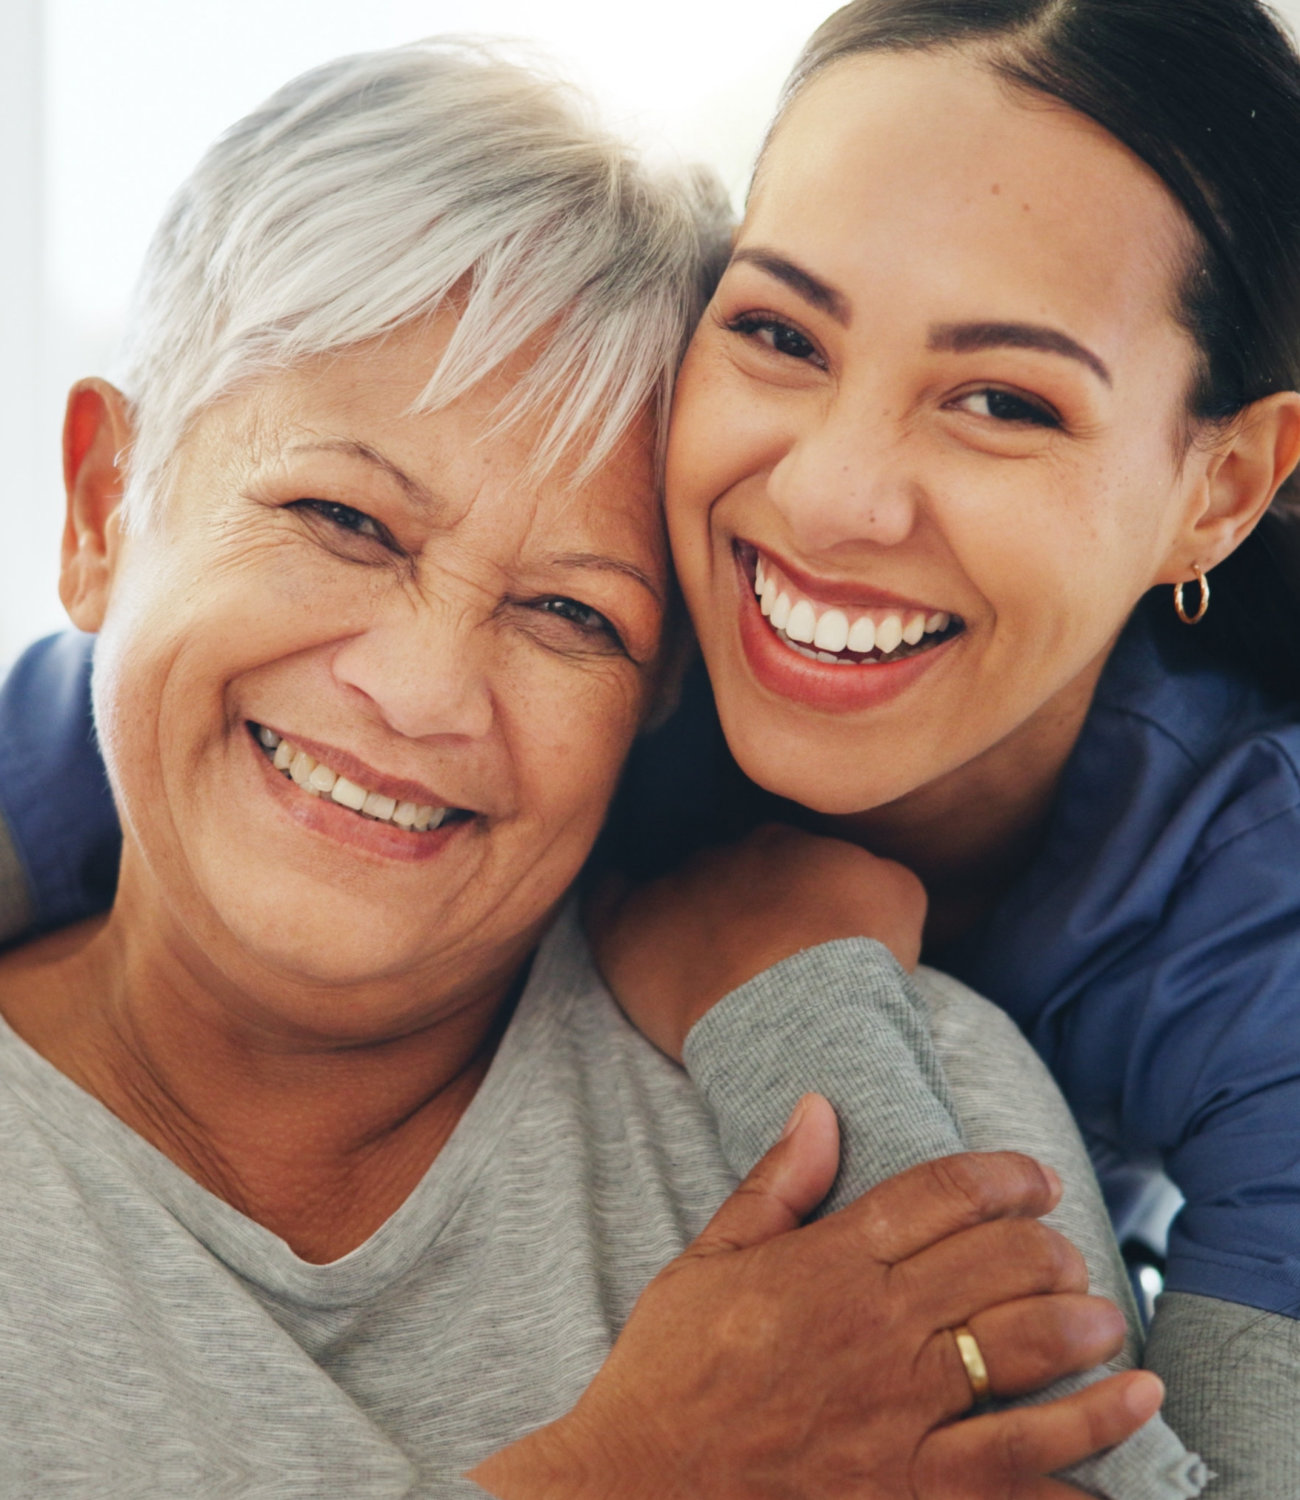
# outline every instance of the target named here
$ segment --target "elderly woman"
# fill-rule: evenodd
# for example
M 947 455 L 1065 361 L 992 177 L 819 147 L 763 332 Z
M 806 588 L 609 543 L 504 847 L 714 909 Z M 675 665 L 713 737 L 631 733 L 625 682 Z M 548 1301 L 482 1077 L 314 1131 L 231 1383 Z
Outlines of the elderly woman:
M 836 1125 L 823 1100 L 806 1100 L 740 1194 L 722 1202 L 755 1153 L 744 1088 L 706 1108 L 688 1078 L 627 1026 L 598 981 L 564 898 L 596 835 L 629 744 L 663 691 L 668 571 L 653 479 L 665 385 L 704 288 L 719 219 L 706 194 L 654 181 L 545 83 L 476 52 L 433 47 L 345 60 L 292 84 L 218 142 L 178 197 L 151 251 L 120 391 L 91 379 L 68 402 L 63 598 L 76 624 L 97 633 L 94 718 L 124 833 L 116 898 L 109 916 L 30 940 L 0 958 L 0 1099 L 7 1228 L 0 1246 L 0 1462 L 6 1493 L 395 1495 L 483 1488 L 501 1496 L 648 1494 L 930 1496 L 1079 1493 L 1044 1475 L 1141 1430 L 1120 1495 L 1194 1493 L 1187 1457 L 1155 1419 L 1159 1382 L 1138 1372 L 1091 1384 L 1049 1404 L 950 1423 L 979 1397 L 1024 1393 L 1116 1352 L 1122 1320 L 1092 1297 L 1080 1254 L 1034 1219 L 1056 1199 L 1050 1175 L 1007 1156 L 914 1173 L 803 1229 L 836 1174 Z M 1056 1096 L 1009 1033 L 980 1050 L 981 1002 L 956 989 L 932 1001 L 938 1048 L 981 1060 L 991 1092 L 1020 1091 L 1017 1128 L 982 1122 L 975 1091 L 943 1080 L 924 1026 L 908 1033 L 933 1106 L 952 1109 L 978 1145 L 1022 1145 L 1061 1165 L 1067 1218 L 1099 1284 L 1118 1290 L 1101 1208 Z M 881 864 L 869 890 L 822 917 L 863 992 L 913 1015 L 904 975 L 885 949 L 914 923 L 912 888 Z M 701 1066 L 722 1077 L 744 1049 L 717 1016 L 696 1047 Z M 758 1001 L 783 983 L 780 969 L 750 987 Z

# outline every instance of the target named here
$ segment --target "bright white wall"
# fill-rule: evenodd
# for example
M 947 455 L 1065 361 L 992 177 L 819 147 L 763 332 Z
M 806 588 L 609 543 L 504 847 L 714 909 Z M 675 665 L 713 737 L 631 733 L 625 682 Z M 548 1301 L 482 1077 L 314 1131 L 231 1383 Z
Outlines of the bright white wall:
M 136 266 L 166 197 L 212 137 L 286 78 L 333 55 L 449 30 L 537 38 L 629 128 L 666 139 L 686 155 L 713 160 L 736 191 L 741 188 L 777 86 L 798 45 L 836 0 L 663 0 L 627 8 L 598 0 L 222 0 L 0 0 L 0 625 L 0 668 L 31 638 L 63 623 L 53 586 L 61 509 L 58 447 L 63 395 L 73 378 L 106 369 Z M 1300 0 L 1282 0 L 1282 12 L 1300 21 Z

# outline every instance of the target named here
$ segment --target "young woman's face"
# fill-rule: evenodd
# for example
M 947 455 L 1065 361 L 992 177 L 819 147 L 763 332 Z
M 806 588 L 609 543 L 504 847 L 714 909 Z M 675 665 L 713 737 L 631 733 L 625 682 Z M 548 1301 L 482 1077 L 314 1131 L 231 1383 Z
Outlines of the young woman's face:
M 1078 727 L 1107 651 L 1138 597 L 1154 584 L 1189 576 L 1189 519 L 1203 504 L 1210 454 L 1187 442 L 1183 411 L 1197 356 L 1176 318 L 1176 292 L 1192 249 L 1191 229 L 1159 180 L 1096 124 L 1039 96 L 1011 92 L 988 71 L 956 54 L 874 55 L 838 64 L 801 93 L 767 151 L 731 263 L 688 353 L 678 386 L 668 469 L 669 523 L 678 567 L 712 677 L 725 732 L 742 769 L 767 788 L 829 814 L 879 807 L 1010 746 L 1009 765 Z

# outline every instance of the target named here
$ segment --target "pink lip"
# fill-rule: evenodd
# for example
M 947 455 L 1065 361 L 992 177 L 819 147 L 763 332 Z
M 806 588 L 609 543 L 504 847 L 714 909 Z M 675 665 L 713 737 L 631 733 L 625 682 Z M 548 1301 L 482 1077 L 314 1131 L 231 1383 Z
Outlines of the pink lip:
M 275 768 L 250 735 L 247 739 L 248 752 L 254 759 L 267 790 L 282 811 L 297 825 L 360 853 L 400 862 L 420 862 L 438 857 L 453 840 L 473 826 L 475 819 L 460 820 L 423 833 L 404 831 L 391 824 L 364 818 L 327 798 L 309 795 Z M 421 793 L 419 801 L 441 805 L 434 796 Z M 383 785 L 413 787 L 414 783 L 397 783 L 390 780 Z M 316 754 L 307 743 L 290 737 L 296 743 Z M 322 753 L 321 758 L 335 770 L 335 765 Z M 358 779 L 374 791 L 382 788 Z M 385 789 L 384 795 L 397 795 Z M 404 795 L 403 800 L 418 800 Z
M 265 725 L 297 748 L 302 749 L 318 761 L 322 761 L 333 771 L 369 791 L 392 797 L 398 802 L 411 801 L 417 805 L 456 806 L 426 784 L 385 774 L 345 751 L 300 736 L 296 733 L 285 733 L 275 725 Z
M 929 615 L 941 611 L 944 606 L 923 603 L 857 582 L 822 579 L 788 562 L 784 558 L 748 542 L 738 539 L 734 548 L 748 570 L 751 592 L 754 578 L 754 567 L 756 556 L 769 561 L 779 573 L 809 598 L 823 604 L 852 607 L 864 610 L 886 608 Z
M 901 695 L 948 655 L 965 636 L 961 633 L 919 654 L 896 662 L 857 666 L 832 665 L 805 658 L 782 643 L 763 616 L 753 589 L 752 563 L 738 548 L 734 554 L 736 576 L 740 594 L 739 633 L 744 655 L 759 684 L 778 697 L 826 711 L 844 713 L 876 708 Z M 820 584 L 807 588 L 822 603 L 850 602 L 866 608 L 882 601 L 891 605 L 906 603 L 894 597 L 878 595 L 867 602 L 860 588 L 852 599 L 819 593 Z

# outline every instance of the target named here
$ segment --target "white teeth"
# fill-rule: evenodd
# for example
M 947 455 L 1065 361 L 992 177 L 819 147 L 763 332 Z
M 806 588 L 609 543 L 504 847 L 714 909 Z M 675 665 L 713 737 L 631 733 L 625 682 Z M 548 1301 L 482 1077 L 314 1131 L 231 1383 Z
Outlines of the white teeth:
M 311 772 L 307 784 L 307 789 L 322 795 L 330 793 L 338 779 L 337 773 L 322 763 L 317 763 Z
M 876 626 L 876 648 L 883 654 L 887 655 L 896 650 L 903 640 L 903 627 L 899 616 L 892 614 Z
M 334 801 L 354 811 L 361 811 L 368 795 L 363 788 L 340 775 L 335 781 L 331 790 L 331 796 Z
M 890 657 L 902 647 L 915 649 L 923 644 L 926 636 L 947 632 L 954 618 L 949 612 L 912 610 L 864 614 L 855 619 L 847 609 L 822 607 L 783 588 L 780 572 L 759 556 L 755 562 L 754 586 L 761 612 L 790 646 L 809 658 L 845 664 L 841 654 L 846 651 L 862 656 Z
M 391 819 L 397 805 L 396 799 L 380 794 L 372 792 L 366 795 L 362 808 L 363 812 L 368 816 L 378 820 L 387 821 Z
M 430 831 L 440 827 L 452 810 L 448 807 L 402 801 L 386 795 L 367 791 L 364 787 L 340 775 L 273 731 L 258 727 L 257 738 L 265 751 L 270 752 L 273 765 L 311 795 L 327 798 L 348 809 L 379 821 L 388 821 L 405 830 Z
M 875 628 L 873 620 L 868 616 L 864 616 L 855 621 L 847 636 L 847 648 L 852 651 L 865 654 L 871 652 L 875 646 Z
M 834 609 L 825 612 L 817 621 L 813 638 L 813 643 L 819 650 L 830 653 L 837 653 L 845 649 L 849 634 L 849 623 L 846 615 L 841 611 Z
M 799 600 L 791 609 L 785 629 L 790 638 L 799 643 L 808 644 L 813 641 L 816 628 L 816 613 L 811 603 L 806 600 Z

